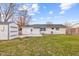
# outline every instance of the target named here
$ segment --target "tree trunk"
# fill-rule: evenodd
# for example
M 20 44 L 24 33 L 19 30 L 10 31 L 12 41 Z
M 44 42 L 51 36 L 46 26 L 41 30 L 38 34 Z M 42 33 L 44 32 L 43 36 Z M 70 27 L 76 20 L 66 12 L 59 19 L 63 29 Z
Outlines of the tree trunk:
M 19 33 L 17 34 L 22 35 L 22 28 L 17 29 L 19 30 Z

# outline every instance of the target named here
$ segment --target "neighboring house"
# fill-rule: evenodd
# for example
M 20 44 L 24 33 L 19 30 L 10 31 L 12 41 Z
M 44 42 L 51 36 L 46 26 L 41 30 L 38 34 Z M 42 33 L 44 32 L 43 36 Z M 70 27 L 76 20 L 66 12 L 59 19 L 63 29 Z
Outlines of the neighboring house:
M 22 34 L 27 35 L 35 35 L 48 34 L 66 34 L 66 26 L 65 26 L 61 24 L 35 24 L 33 25 L 26 25 L 22 30 Z
M 79 23 L 78 23 L 71 25 L 66 31 L 67 33 L 65 34 L 73 34 L 71 35 L 77 34 L 78 36 L 79 32 Z
M 4 22 L 0 22 L 0 40 L 7 40 L 12 39 L 18 37 L 18 28 L 16 24 L 12 22 L 6 22 L 8 23 Z

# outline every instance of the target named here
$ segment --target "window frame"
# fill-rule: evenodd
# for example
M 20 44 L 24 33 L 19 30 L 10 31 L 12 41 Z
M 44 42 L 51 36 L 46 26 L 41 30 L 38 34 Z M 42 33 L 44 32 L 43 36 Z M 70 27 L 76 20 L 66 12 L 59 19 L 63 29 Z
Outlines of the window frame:
M 40 28 L 40 31 L 46 31 L 46 28 Z

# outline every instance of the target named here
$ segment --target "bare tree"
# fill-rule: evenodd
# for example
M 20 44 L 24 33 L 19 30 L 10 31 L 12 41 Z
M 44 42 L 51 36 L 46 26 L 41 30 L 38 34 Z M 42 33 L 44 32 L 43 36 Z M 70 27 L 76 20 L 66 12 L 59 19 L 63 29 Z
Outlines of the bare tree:
M 25 20 L 23 16 L 20 16 L 18 20 L 17 19 L 17 24 L 19 28 L 21 28 L 25 26 Z
M 10 19 L 14 17 L 13 16 L 17 19 L 14 20 L 15 22 L 17 20 L 17 23 L 15 24 L 17 24 L 20 31 L 22 31 L 22 29 L 25 25 L 29 24 L 30 20 L 31 20 L 31 16 L 29 16 L 28 11 L 27 9 L 22 10 L 18 10 L 17 5 L 17 4 L 12 3 L 8 3 L 6 4 L 5 2 L 4 4 L 0 4 L 0 20 L 4 20 L 2 21 L 7 22 L 10 20 L 11 21 L 13 19 Z M 18 15 L 18 19 L 16 17 L 16 13 Z
M 13 16 L 14 12 L 14 8 L 15 4 L 13 3 L 6 3 L 8 4 L 4 3 L 6 4 L 0 4 L 0 19 L 2 19 L 3 17 L 4 22 L 8 22 L 9 19 Z M 5 8 L 4 9 L 4 7 L 5 7 Z M 1 15 L 2 15 L 2 16 L 1 17 Z
M 6 7 L 5 15 L 4 22 L 6 22 L 12 17 L 14 9 L 15 4 L 11 3 L 10 3 L 8 7 L 7 9 Z
M 29 16 L 28 11 L 29 10 L 23 10 L 19 11 L 19 17 L 17 21 L 17 23 L 19 30 L 19 34 L 22 34 L 22 28 L 26 25 L 28 25 L 31 20 L 31 16 Z
M 71 34 L 71 23 L 66 21 L 64 24 L 66 27 L 66 34 Z

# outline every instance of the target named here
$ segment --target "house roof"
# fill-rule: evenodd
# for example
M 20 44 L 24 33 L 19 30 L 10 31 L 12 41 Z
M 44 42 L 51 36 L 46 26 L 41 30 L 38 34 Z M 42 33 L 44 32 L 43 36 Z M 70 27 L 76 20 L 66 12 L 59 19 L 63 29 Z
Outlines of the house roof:
M 53 28 L 66 28 L 66 26 L 61 24 L 35 24 L 31 25 L 27 25 L 24 27 L 29 27 L 40 28 L 52 27 Z
M 72 25 L 71 28 L 79 28 L 79 23 L 76 23 Z

